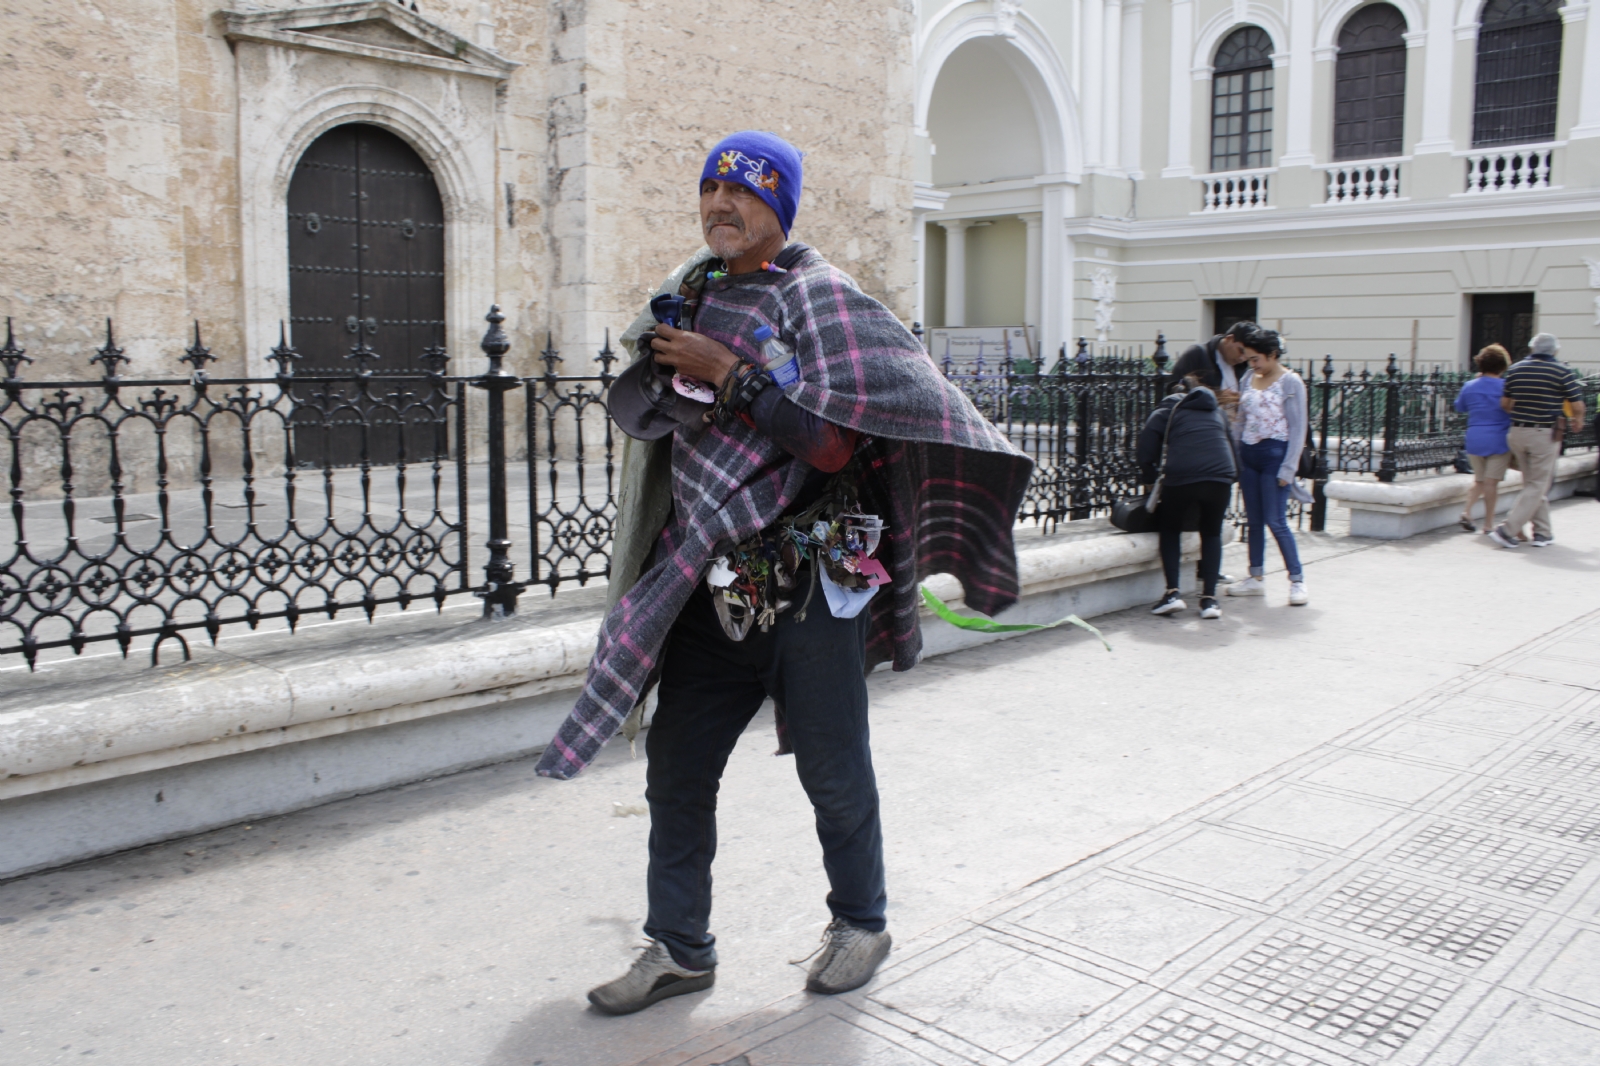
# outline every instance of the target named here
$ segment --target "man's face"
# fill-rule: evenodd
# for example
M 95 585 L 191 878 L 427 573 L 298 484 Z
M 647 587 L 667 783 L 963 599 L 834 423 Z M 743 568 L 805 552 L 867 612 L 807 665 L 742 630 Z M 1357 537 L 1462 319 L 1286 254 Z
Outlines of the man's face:
M 774 211 L 763 200 L 747 187 L 739 183 L 707 178 L 701 185 L 700 206 L 703 233 L 711 252 L 726 261 L 731 261 L 781 235 L 781 227 Z
M 1235 366 L 1245 361 L 1249 356 L 1249 352 L 1235 337 L 1225 334 L 1218 342 L 1218 349 L 1227 363 Z

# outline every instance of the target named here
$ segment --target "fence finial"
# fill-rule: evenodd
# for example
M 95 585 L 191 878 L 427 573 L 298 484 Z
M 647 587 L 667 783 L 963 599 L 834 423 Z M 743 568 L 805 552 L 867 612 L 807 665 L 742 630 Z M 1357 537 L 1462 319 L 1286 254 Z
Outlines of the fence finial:
M 197 320 L 194 320 L 194 340 L 185 350 L 185 354 L 180 357 L 180 361 L 190 364 L 196 373 L 201 373 L 207 363 L 217 360 L 202 342 L 200 328 Z
M 269 353 L 268 360 L 277 364 L 279 377 L 288 377 L 293 375 L 293 362 L 298 360 L 302 357 L 287 340 L 284 321 L 280 320 L 280 335 L 278 343 Z
M 106 343 L 96 350 L 98 354 L 90 359 L 90 363 L 102 365 L 104 378 L 108 380 L 117 379 L 117 366 L 131 361 L 124 355 L 124 350 L 115 344 L 112 321 L 109 316 L 106 320 Z
M 484 319 L 490 324 L 480 343 L 481 348 L 490 360 L 490 373 L 497 374 L 501 372 L 500 361 L 509 350 L 510 345 L 508 337 L 501 327 L 506 318 L 497 304 L 493 304 Z
M 6 367 L 6 379 L 11 380 L 16 379 L 18 368 L 24 363 L 33 363 L 31 357 L 26 356 L 24 348 L 20 348 L 15 343 L 12 319 L 8 316 L 6 320 L 6 338 L 4 346 L 0 348 L 0 362 Z

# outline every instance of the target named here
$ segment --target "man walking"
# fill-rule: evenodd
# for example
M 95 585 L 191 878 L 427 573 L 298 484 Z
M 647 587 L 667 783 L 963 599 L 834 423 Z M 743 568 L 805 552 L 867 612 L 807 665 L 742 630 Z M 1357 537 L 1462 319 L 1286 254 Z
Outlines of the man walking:
M 1502 548 L 1513 549 L 1519 546 L 1518 536 L 1531 518 L 1533 531 L 1529 544 L 1539 548 L 1554 543 L 1547 496 L 1552 484 L 1566 426 L 1563 411 L 1563 403 L 1570 404 L 1574 423 L 1581 428 L 1586 411 L 1577 374 L 1555 358 L 1560 346 L 1556 336 L 1542 332 L 1531 339 L 1529 356 L 1513 365 L 1506 373 L 1502 406 L 1513 417 L 1506 441 L 1523 477 L 1521 490 L 1505 521 L 1493 528 L 1489 537 Z
M 646 738 L 649 835 L 647 946 L 624 975 L 589 992 L 592 1006 L 608 1014 L 629 1014 L 666 998 L 712 987 L 717 959 L 710 921 L 719 780 L 738 738 L 768 696 L 777 705 L 780 752 L 789 751 L 815 814 L 832 918 L 805 987 L 824 995 L 855 989 L 870 979 L 891 947 L 879 804 L 869 744 L 866 674 L 881 661 L 909 670 L 920 655 L 918 579 L 929 572 L 952 572 L 963 582 L 967 604 L 989 615 L 1015 601 L 1018 589 L 1012 527 L 1032 466 L 943 376 L 895 316 L 810 248 L 787 240 L 801 194 L 801 153 L 774 134 L 747 131 L 725 138 L 708 156 L 699 184 L 700 223 L 708 246 L 670 276 L 651 307 L 622 337 L 637 359 L 612 387 L 611 412 L 627 434 L 610 579 L 611 602 L 581 698 L 538 764 L 540 774 L 568 779 L 589 763 L 658 682 L 658 704 Z

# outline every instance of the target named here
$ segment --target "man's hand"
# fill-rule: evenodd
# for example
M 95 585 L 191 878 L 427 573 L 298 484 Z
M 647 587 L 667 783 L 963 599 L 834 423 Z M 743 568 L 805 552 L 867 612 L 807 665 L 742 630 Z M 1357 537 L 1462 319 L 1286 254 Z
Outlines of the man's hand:
M 652 346 L 657 363 L 672 367 L 686 376 L 698 379 L 718 388 L 730 372 L 741 362 L 726 346 L 706 336 L 673 327 L 663 323 L 655 327 L 656 338 Z
M 1223 388 L 1218 390 L 1218 402 L 1223 406 L 1232 406 L 1237 404 L 1239 400 L 1239 392 L 1235 390 Z

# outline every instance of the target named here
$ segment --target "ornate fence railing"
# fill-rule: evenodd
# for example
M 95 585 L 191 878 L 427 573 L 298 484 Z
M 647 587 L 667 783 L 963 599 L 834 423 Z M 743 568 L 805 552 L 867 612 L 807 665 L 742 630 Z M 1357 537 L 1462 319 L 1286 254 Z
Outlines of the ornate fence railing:
M 10 334 L 0 352 L 0 434 L 4 440 L 13 539 L 0 543 L 0 655 L 20 653 L 32 665 L 42 652 L 113 642 L 126 655 L 136 639 L 151 638 L 152 662 L 169 640 L 189 654 L 188 636 L 201 629 L 214 641 L 224 627 L 360 610 L 367 614 L 476 594 L 489 615 L 512 613 L 523 589 L 585 583 L 609 576 L 619 439 L 606 409 L 616 356 L 608 342 L 594 359 L 598 373 L 564 373 L 564 359 L 547 341 L 540 375 L 517 377 L 502 366 L 509 345 L 496 308 L 482 343 L 489 368 L 476 376 L 449 375 L 443 350 L 424 352 L 417 371 L 390 375 L 367 369 L 375 354 L 358 345 L 349 373 L 296 372 L 299 354 L 282 340 L 271 354 L 277 373 L 263 377 L 210 377 L 211 354 L 197 337 L 178 359 L 188 375 L 139 381 L 119 376 L 128 359 L 110 333 L 91 361 L 101 373 L 93 380 L 29 381 L 20 372 L 31 360 Z M 948 377 L 1037 465 L 1019 517 L 1044 527 L 1107 513 L 1117 498 L 1137 492 L 1136 435 L 1171 381 L 1164 338 L 1158 335 L 1152 356 L 1127 348 L 1061 350 L 1051 367 L 1025 359 L 943 366 Z M 1310 525 L 1322 529 L 1327 509 L 1320 483 L 1334 473 L 1372 474 L 1387 481 L 1407 472 L 1450 466 L 1462 445 L 1465 422 L 1452 405 L 1466 374 L 1403 374 L 1392 356 L 1385 371 L 1337 374 L 1331 358 L 1302 370 L 1311 390 L 1310 432 L 1320 471 Z M 521 441 L 507 441 L 511 397 L 521 400 Z M 1567 438 L 1567 449 L 1595 447 L 1592 423 Z M 1592 411 L 1600 376 L 1588 376 L 1583 385 Z M 481 523 L 486 536 L 477 557 L 470 532 Z

